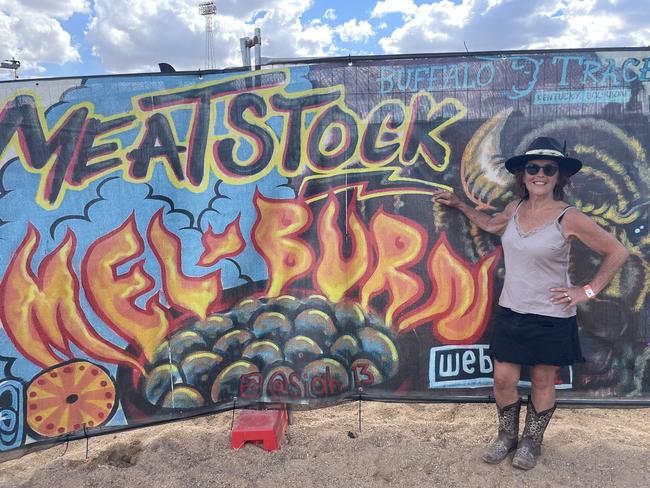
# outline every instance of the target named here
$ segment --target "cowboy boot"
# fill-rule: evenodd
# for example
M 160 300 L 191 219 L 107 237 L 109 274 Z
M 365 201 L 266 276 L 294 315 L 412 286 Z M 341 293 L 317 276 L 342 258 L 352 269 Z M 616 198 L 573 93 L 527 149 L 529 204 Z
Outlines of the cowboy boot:
M 497 404 L 497 409 L 499 424 L 498 436 L 486 448 L 482 456 L 483 460 L 488 463 L 493 464 L 501 462 L 508 454 L 508 453 L 516 448 L 519 428 L 519 419 L 521 403 L 521 399 L 518 399 L 515 403 L 501 408 Z
M 512 461 L 512 465 L 518 468 L 526 470 L 532 469 L 536 465 L 538 457 L 541 453 L 541 446 L 545 430 L 555 410 L 556 405 L 542 412 L 537 413 L 531 399 L 528 404 L 526 419 L 523 433 Z

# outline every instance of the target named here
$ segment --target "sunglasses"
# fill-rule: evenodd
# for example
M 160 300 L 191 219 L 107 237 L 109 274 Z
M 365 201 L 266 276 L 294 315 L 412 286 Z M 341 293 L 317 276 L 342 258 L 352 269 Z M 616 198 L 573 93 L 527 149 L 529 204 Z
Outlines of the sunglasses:
M 530 163 L 525 165 L 525 171 L 530 175 L 537 175 L 542 168 L 544 175 L 549 176 L 549 177 L 554 175 L 559 171 L 559 167 L 551 164 L 542 166 L 534 163 Z

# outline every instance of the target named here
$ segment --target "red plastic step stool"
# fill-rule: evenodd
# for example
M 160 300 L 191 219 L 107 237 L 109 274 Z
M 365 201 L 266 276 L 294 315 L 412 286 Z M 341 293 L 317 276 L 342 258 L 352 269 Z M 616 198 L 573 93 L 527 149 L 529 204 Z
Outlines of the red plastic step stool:
M 281 439 L 284 435 L 286 431 L 288 423 L 288 418 L 286 408 L 269 410 L 240 410 L 236 419 L 231 434 L 231 448 L 236 449 L 243 447 L 246 442 L 261 442 L 264 449 L 268 451 L 279 449 Z

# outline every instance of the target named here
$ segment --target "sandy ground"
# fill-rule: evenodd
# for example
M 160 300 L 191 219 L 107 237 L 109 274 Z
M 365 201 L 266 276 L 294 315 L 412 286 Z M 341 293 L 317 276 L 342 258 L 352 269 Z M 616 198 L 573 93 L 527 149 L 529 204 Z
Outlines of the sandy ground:
M 248 444 L 240 450 L 230 450 L 231 412 L 180 422 L 91 438 L 86 460 L 86 440 L 71 442 L 67 449 L 61 445 L 0 464 L 0 487 L 14 487 L 159 487 L 195 486 L 202 487 L 375 487 L 379 486 L 566 487 L 650 487 L 650 409 L 581 409 L 559 408 L 545 436 L 543 457 L 535 470 L 524 472 L 513 468 L 508 459 L 498 466 L 491 466 L 480 461 L 480 453 L 496 428 L 494 406 L 481 404 L 406 404 L 362 402 L 361 431 L 358 422 L 358 402 L 323 409 L 296 412 L 280 450 L 268 453 L 256 444 Z

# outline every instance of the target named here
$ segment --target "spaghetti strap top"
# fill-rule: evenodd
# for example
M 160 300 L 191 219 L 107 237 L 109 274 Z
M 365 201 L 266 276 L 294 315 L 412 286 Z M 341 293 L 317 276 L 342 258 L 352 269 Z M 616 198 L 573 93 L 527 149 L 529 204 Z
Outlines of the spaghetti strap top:
M 565 207 L 556 219 L 541 227 L 523 233 L 519 226 L 517 216 L 522 200 L 510 219 L 501 238 L 505 264 L 505 278 L 498 304 L 519 313 L 530 313 L 555 317 L 570 317 L 576 314 L 575 306 L 563 311 L 564 304 L 554 304 L 550 302 L 551 288 L 572 286 L 568 275 L 570 243 L 563 233 L 559 223 L 570 206 Z

